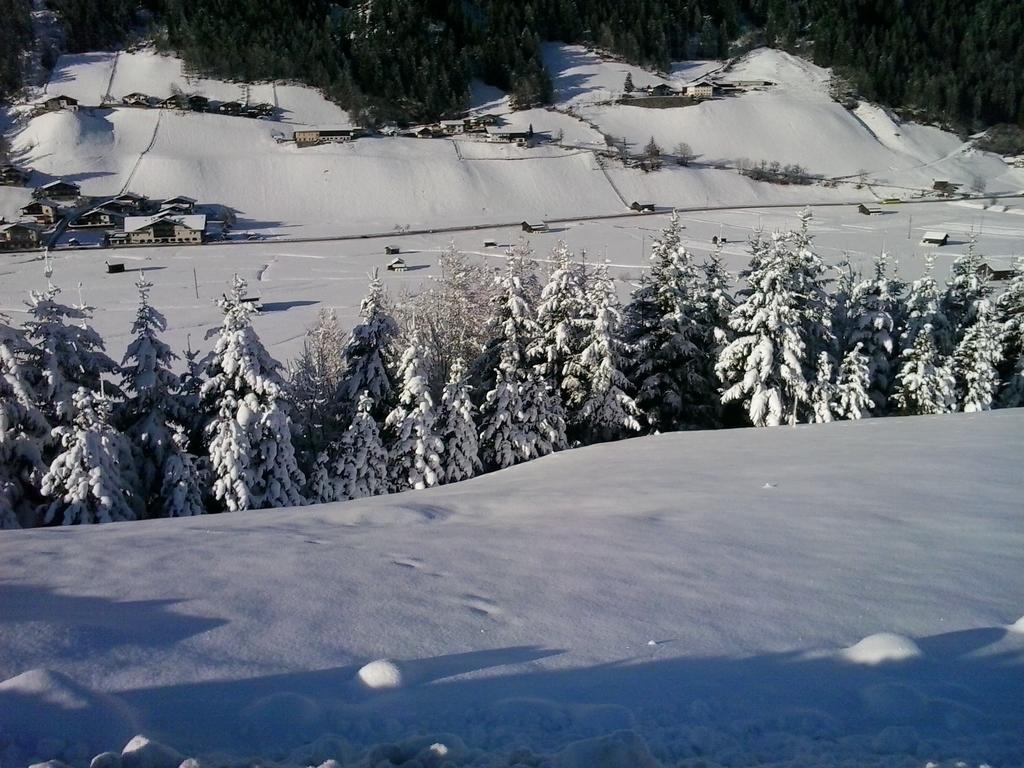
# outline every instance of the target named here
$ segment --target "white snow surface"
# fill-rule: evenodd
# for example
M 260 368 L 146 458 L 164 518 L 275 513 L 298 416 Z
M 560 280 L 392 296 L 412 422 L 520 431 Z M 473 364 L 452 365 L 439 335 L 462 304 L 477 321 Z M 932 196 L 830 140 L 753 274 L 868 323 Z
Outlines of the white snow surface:
M 713 765 L 1020 765 L 1024 760 L 1024 635 L 1007 629 L 1024 610 L 1024 488 L 1018 468 L 1024 410 L 938 417 L 893 418 L 805 427 L 671 434 L 570 451 L 457 485 L 349 503 L 174 520 L 0 532 L 0 680 L 0 760 L 12 766 L 56 758 L 77 766 L 103 750 L 120 751 L 136 733 L 213 767 L 261 758 L 285 765 L 437 764 L 439 743 L 450 765 L 648 766 Z M 369 689 L 358 677 L 391 664 L 400 672 L 400 688 Z M 842 651 L 853 646 L 863 661 L 917 647 L 902 663 L 851 663 Z

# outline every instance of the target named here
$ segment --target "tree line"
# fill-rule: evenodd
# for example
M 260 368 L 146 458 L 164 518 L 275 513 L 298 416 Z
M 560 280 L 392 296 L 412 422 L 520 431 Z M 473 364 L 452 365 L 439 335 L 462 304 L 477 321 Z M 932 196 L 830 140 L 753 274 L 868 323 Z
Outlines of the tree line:
M 184 372 L 174 373 L 176 355 L 160 337 L 166 320 L 149 301 L 152 284 L 142 276 L 131 341 L 119 365 L 105 353 L 102 338 L 90 327 L 91 308 L 62 304 L 58 286 L 31 293 L 23 326 L 0 322 L 0 527 L 109 522 L 328 502 L 429 487 L 516 465 L 569 447 L 675 430 L 826 422 L 875 416 L 947 413 L 1024 405 L 1024 263 L 999 297 L 984 278 L 983 261 L 972 246 L 956 260 L 943 286 L 928 267 L 925 276 L 907 285 L 880 255 L 868 275 L 826 266 L 816 254 L 806 218 L 796 231 L 756 234 L 749 244 L 750 262 L 735 284 L 717 251 L 699 266 L 683 244 L 681 225 L 675 215 L 651 250 L 649 267 L 623 307 L 608 267 L 557 245 L 545 280 L 526 243 L 509 249 L 502 270 L 493 271 L 449 247 L 425 290 L 392 301 L 374 276 L 357 324 L 345 335 L 331 311 L 321 311 L 298 358 L 285 369 L 264 348 L 252 324 L 253 308 L 240 277 L 219 303 L 224 316 L 209 353 L 184 352 Z

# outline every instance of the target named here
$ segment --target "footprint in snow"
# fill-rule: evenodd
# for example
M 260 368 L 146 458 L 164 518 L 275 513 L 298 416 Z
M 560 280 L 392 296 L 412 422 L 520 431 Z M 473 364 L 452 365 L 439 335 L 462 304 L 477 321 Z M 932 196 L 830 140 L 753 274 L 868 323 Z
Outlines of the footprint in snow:
M 462 596 L 464 606 L 474 613 L 494 618 L 501 616 L 503 612 L 500 607 L 487 598 L 469 593 Z

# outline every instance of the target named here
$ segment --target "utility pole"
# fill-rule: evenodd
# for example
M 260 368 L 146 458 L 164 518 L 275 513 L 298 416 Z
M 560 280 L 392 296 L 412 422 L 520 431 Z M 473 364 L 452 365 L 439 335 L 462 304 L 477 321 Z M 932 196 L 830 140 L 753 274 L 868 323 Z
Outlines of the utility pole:
M 912 215 L 910 215 L 909 218 L 908 222 L 908 226 L 907 239 L 911 241 L 912 234 L 911 236 L 912 224 Z
M 194 284 L 196 299 L 199 300 L 198 282 L 197 277 L 196 267 L 194 266 L 193 268 Z

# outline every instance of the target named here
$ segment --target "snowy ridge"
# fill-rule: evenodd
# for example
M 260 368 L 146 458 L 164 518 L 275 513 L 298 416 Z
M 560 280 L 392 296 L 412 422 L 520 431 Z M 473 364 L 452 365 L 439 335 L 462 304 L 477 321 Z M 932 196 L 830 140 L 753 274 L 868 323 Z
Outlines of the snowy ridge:
M 1012 450 L 1024 427 L 1024 412 L 1009 410 L 978 415 L 870 420 L 813 427 L 672 434 L 567 452 L 454 486 L 351 503 L 91 528 L 2 532 L 0 540 L 0 729 L 5 765 L 58 757 L 80 766 L 101 750 L 119 751 L 140 731 L 209 767 L 256 755 L 288 765 L 375 765 L 386 756 L 435 766 L 441 744 L 451 765 L 649 766 L 705 765 L 826 765 L 1021 764 L 1024 720 L 1024 634 L 1008 629 L 1024 610 L 1024 533 L 1019 512 L 1022 487 Z M 112 734 L 72 729 L 102 715 Z

